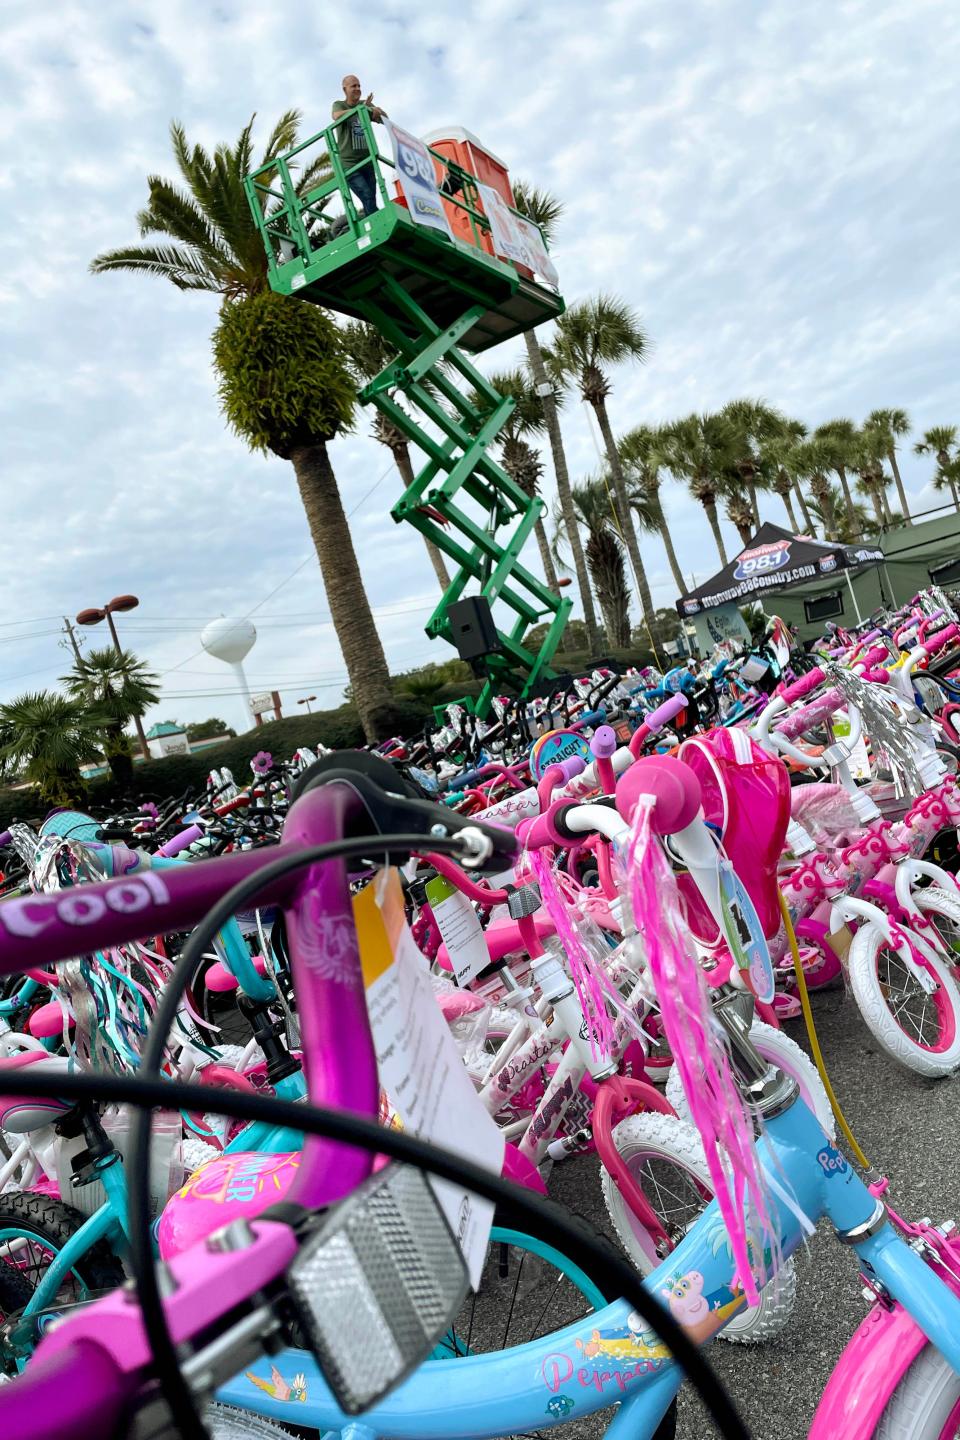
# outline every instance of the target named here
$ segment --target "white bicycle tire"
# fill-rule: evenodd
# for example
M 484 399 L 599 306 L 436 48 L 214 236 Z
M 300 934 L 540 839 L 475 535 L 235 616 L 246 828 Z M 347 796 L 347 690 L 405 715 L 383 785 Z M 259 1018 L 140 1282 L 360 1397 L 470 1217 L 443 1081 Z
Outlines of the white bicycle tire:
M 915 1359 L 897 1386 L 883 1412 L 874 1433 L 874 1440 L 943 1440 L 946 1425 L 960 1398 L 960 1378 L 939 1351 L 933 1345 L 927 1345 Z
M 878 972 L 878 955 L 886 941 L 875 925 L 867 923 L 859 927 L 849 950 L 848 971 L 850 986 L 864 1022 L 879 1044 L 890 1057 L 915 1073 L 934 1078 L 947 1076 L 960 1067 L 960 991 L 947 966 L 939 958 L 931 957 L 929 962 L 946 1004 L 952 1012 L 953 1039 L 940 1050 L 933 1050 L 921 1045 L 904 1031 L 890 1010 Z
M 831 1141 L 836 1137 L 836 1122 L 826 1092 L 815 1065 L 800 1045 L 784 1032 L 762 1021 L 755 1020 L 751 1028 L 751 1037 L 761 1055 L 796 1080 L 800 1087 L 802 1097 L 811 1109 Z M 676 1065 L 671 1070 L 667 1081 L 666 1098 L 683 1120 L 690 1122 L 690 1109 Z
M 619 1153 L 629 1163 L 631 1154 L 649 1155 L 675 1163 L 694 1176 L 699 1183 L 712 1192 L 703 1144 L 694 1126 L 676 1117 L 650 1112 L 644 1112 L 619 1122 L 612 1132 Z M 796 1290 L 796 1273 L 792 1258 L 783 1263 L 774 1282 L 761 1293 L 759 1307 L 748 1309 L 731 1320 L 720 1335 L 733 1343 L 762 1343 L 779 1335 L 787 1324 L 793 1309 Z M 643 1248 L 634 1229 L 635 1218 L 608 1171 L 601 1167 L 601 1188 L 607 1212 L 623 1247 L 634 1264 L 646 1276 L 659 1264 Z
M 936 915 L 950 922 L 956 933 L 956 943 L 960 946 L 960 892 L 949 890 L 939 883 L 934 883 L 915 892 L 914 897 L 918 907 L 924 916 Z M 960 966 L 960 948 L 951 962 Z

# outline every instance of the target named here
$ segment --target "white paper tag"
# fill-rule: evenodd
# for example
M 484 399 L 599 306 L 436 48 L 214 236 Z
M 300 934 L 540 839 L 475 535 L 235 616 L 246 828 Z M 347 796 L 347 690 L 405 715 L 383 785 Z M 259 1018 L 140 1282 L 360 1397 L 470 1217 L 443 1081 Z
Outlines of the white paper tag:
M 490 955 L 480 921 L 469 900 L 444 877 L 437 876 L 426 883 L 426 895 L 448 954 L 456 983 L 463 986 L 490 964 Z
M 370 1021 L 381 1081 L 405 1129 L 469 1159 L 498 1175 L 502 1169 L 505 1139 L 481 1103 L 434 997 L 427 970 L 405 919 L 402 894 L 396 870 L 391 870 L 386 885 L 370 884 L 353 902 Z M 455 1184 L 431 1177 L 431 1186 L 460 1245 L 474 1286 L 479 1284 L 493 1218 L 493 1205 Z

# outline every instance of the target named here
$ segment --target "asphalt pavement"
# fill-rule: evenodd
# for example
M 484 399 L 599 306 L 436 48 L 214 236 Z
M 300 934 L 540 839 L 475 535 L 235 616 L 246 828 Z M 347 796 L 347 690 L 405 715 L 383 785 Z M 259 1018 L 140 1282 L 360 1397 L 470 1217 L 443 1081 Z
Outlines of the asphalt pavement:
M 853 1133 L 872 1164 L 890 1179 L 890 1203 L 907 1218 L 930 1217 L 936 1224 L 946 1218 L 960 1219 L 960 1151 L 955 1143 L 960 1080 L 930 1081 L 909 1073 L 886 1058 L 864 1026 L 853 1001 L 838 990 L 814 996 L 815 1016 L 828 1071 Z M 867 1311 L 853 1254 L 837 1242 L 825 1221 L 815 1236 L 796 1256 L 798 1298 L 789 1324 L 778 1340 L 759 1346 L 737 1346 L 718 1340 L 709 1347 L 708 1358 L 733 1397 L 756 1440 L 804 1440 L 824 1386 L 847 1341 Z M 595 1157 L 585 1157 L 556 1166 L 550 1181 L 551 1194 L 613 1238 L 602 1199 Z M 703 1440 L 717 1433 L 688 1386 L 680 1396 L 676 1440 Z M 555 1432 L 582 1440 L 603 1434 L 604 1425 L 585 1425 Z M 808 1049 L 802 1020 L 785 1027 L 796 1041 Z

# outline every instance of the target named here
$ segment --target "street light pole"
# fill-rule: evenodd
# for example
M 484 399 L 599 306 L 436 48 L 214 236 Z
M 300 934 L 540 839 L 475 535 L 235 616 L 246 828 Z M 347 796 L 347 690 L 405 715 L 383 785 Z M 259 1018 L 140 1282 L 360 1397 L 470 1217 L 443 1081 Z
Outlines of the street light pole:
M 132 595 L 122 595 L 113 599 L 106 606 L 80 611 L 76 618 L 78 624 L 94 625 L 106 619 L 115 650 L 122 660 L 124 654 L 113 619 L 113 612 L 131 610 L 139 605 L 139 599 Z M 139 741 L 142 755 L 145 760 L 150 759 L 150 753 L 140 716 L 135 714 L 132 718 Z

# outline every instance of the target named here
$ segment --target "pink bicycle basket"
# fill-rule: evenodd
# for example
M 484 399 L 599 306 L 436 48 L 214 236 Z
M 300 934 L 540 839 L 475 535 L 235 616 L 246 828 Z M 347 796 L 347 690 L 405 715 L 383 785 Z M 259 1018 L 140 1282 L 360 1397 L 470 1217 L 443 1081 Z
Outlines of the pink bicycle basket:
M 781 922 L 777 896 L 777 866 L 783 849 L 790 816 L 791 788 L 787 768 L 755 743 L 744 729 L 720 727 L 682 742 L 677 756 L 694 770 L 701 784 L 704 819 L 717 829 L 726 854 L 751 897 L 768 940 L 777 933 Z M 700 942 L 712 946 L 720 941 L 717 925 L 689 876 L 680 875 L 678 881 L 692 932 Z

